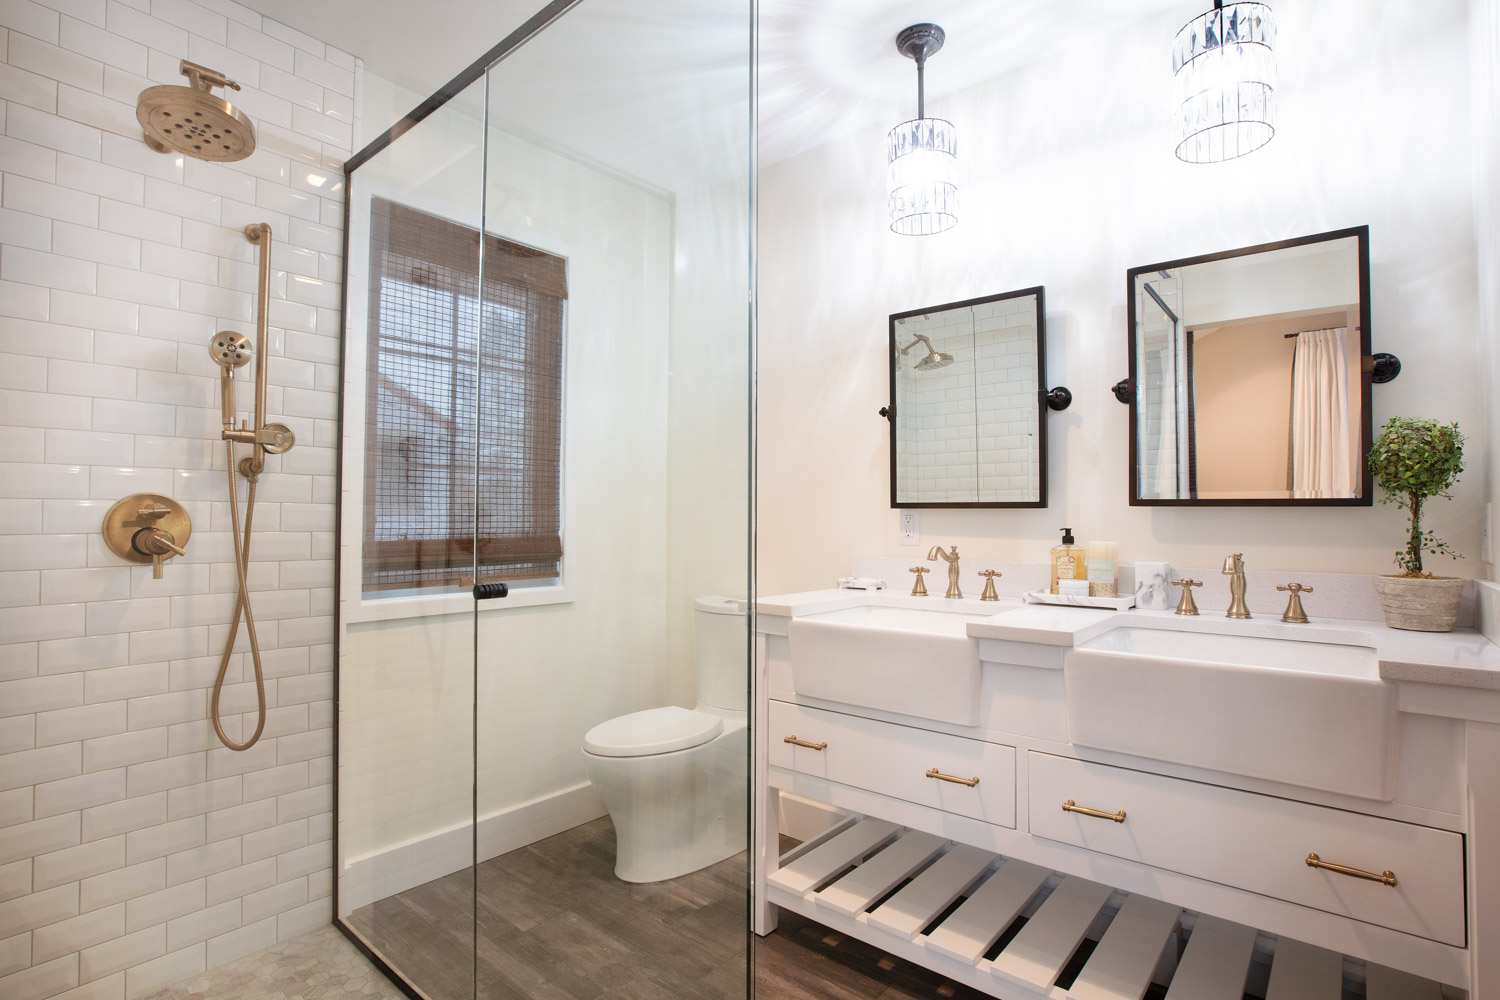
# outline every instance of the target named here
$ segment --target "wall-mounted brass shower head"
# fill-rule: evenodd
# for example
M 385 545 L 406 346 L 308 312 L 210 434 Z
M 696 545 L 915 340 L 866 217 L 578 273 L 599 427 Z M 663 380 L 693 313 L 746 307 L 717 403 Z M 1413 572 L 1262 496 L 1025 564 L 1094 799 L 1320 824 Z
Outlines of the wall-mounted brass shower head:
M 256 146 L 254 127 L 249 117 L 231 103 L 212 93 L 212 87 L 240 90 L 240 85 L 218 72 L 183 59 L 179 71 L 189 79 L 189 85 L 162 85 L 145 89 L 138 98 L 137 119 L 143 131 L 144 142 L 159 153 L 179 153 L 210 161 L 236 161 L 251 156 Z

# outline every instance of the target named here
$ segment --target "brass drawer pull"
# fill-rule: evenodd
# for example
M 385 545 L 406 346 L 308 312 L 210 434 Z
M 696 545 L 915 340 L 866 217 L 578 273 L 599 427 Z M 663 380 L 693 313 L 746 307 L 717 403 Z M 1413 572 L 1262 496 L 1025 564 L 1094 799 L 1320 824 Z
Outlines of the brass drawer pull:
M 1068 799 L 1062 805 L 1062 811 L 1071 812 L 1098 818 L 1111 820 L 1117 823 L 1123 823 L 1126 818 L 1126 813 L 1123 809 L 1113 813 L 1106 812 L 1076 805 L 1074 800 Z
M 926 777 L 954 783 L 962 784 L 972 788 L 976 786 L 981 779 L 977 776 L 970 778 L 964 778 L 942 773 L 935 767 L 925 772 Z
M 814 743 L 798 739 L 795 735 L 784 737 L 784 743 L 820 751 L 820 752 L 826 749 L 829 744 L 825 741 Z
M 1340 874 L 1361 879 L 1379 882 L 1387 886 L 1394 887 L 1398 884 L 1397 878 L 1391 870 L 1385 870 L 1378 874 L 1360 869 L 1326 862 L 1322 861 L 1316 853 L 1310 853 L 1305 860 L 1306 865 L 1311 868 L 1326 870 Z

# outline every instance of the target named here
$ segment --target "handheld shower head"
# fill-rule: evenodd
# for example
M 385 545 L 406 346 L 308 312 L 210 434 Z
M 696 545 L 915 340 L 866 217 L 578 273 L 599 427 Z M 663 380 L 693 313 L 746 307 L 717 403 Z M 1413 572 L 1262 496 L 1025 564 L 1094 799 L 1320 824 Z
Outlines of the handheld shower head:
M 221 385 L 221 414 L 223 425 L 226 431 L 234 427 L 235 419 L 235 393 L 234 370 L 250 362 L 254 350 L 249 339 L 242 334 L 223 330 L 215 335 L 208 346 L 208 352 L 212 360 L 222 368 Z
M 213 361 L 227 371 L 243 366 L 251 360 L 254 350 L 248 337 L 242 334 L 221 330 L 211 341 L 208 347 L 209 354 Z

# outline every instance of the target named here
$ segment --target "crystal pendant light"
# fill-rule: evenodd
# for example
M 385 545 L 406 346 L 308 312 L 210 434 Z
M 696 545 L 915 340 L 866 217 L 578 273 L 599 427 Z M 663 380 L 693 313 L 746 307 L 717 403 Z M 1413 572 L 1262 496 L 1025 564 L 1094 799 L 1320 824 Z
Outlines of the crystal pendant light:
M 889 197 L 888 206 L 890 227 L 893 232 L 904 235 L 930 235 L 950 229 L 957 224 L 956 132 L 951 121 L 925 117 L 924 67 L 926 59 L 941 48 L 945 39 L 944 31 L 936 24 L 922 23 L 906 27 L 896 38 L 897 50 L 916 61 L 918 78 L 918 116 L 891 129 L 887 137 Z
M 1274 135 L 1276 68 L 1274 52 L 1276 30 L 1272 10 L 1263 2 L 1215 2 L 1215 8 L 1193 19 L 1178 32 L 1173 47 L 1173 65 L 1177 102 L 1175 113 L 1176 156 L 1187 163 L 1211 163 L 1240 157 L 1265 145 Z

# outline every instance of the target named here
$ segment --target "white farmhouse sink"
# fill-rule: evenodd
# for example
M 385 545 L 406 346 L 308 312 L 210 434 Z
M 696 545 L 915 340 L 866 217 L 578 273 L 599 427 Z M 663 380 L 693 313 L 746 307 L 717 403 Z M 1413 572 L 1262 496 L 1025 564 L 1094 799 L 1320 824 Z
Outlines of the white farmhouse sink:
M 1396 721 L 1394 687 L 1379 679 L 1377 658 L 1371 648 L 1271 638 L 1120 627 L 1070 651 L 1063 659 L 1070 738 L 1074 744 L 1373 799 L 1393 798 Z
M 980 671 L 976 642 L 965 635 L 966 624 L 988 618 L 990 614 L 934 608 L 881 607 L 868 605 L 792 618 L 788 628 L 794 690 L 800 695 L 962 725 L 977 725 Z

